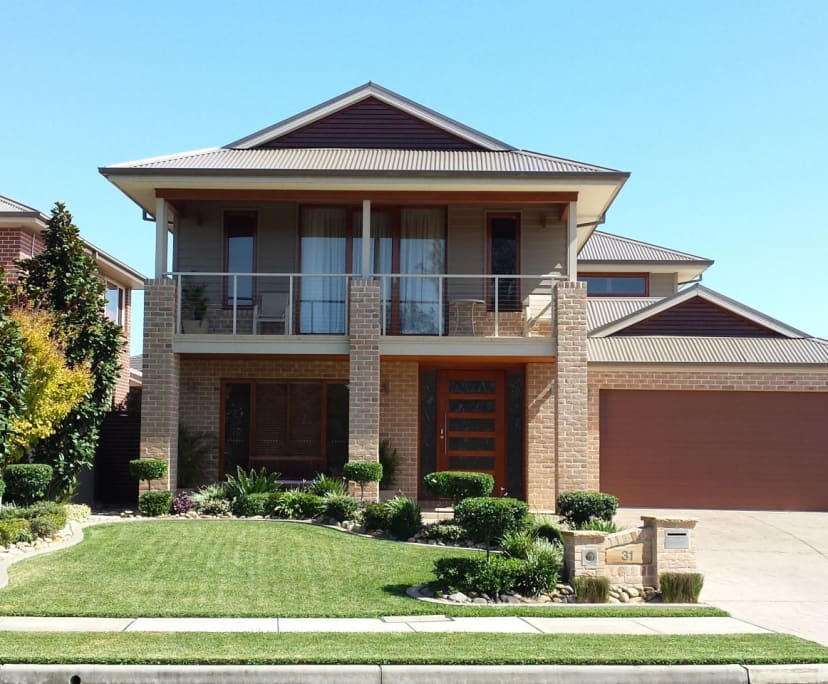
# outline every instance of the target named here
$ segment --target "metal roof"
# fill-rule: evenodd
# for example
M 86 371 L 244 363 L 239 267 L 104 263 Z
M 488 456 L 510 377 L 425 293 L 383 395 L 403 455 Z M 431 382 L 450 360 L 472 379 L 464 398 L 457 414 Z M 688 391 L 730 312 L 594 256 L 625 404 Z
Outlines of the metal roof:
M 587 330 L 591 331 L 632 314 L 662 300 L 662 298 L 654 297 L 587 297 Z
M 691 262 L 713 264 L 712 260 L 706 258 L 596 230 L 581 250 L 578 257 L 580 262 L 607 262 L 621 261 L 644 262 Z
M 29 206 L 7 197 L 0 195 L 0 213 L 7 214 L 23 214 L 41 217 L 44 215 L 37 210 Z
M 588 359 L 590 363 L 657 363 L 704 364 L 828 364 L 828 345 L 815 338 L 784 339 L 774 338 L 689 337 L 669 336 L 618 336 L 605 338 L 588 338 Z
M 189 172 L 260 172 L 283 173 L 308 172 L 390 173 L 535 174 L 607 174 L 627 176 L 625 172 L 542 154 L 520 150 L 497 151 L 481 150 L 414 150 L 335 148 L 263 148 L 259 149 L 210 148 L 117 164 L 101 169 L 107 175 L 119 172 L 185 170 Z

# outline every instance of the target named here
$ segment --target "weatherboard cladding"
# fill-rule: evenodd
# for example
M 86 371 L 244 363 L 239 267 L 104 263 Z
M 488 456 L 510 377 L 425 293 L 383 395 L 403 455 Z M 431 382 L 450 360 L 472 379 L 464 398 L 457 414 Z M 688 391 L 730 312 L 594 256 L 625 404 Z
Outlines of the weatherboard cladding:
M 621 330 L 615 333 L 616 336 L 693 335 L 712 337 L 783 337 L 783 335 L 700 297 L 694 297 Z
M 298 148 L 268 148 L 250 149 L 212 148 L 115 165 L 107 168 L 108 173 L 120 169 L 208 172 L 212 171 L 289 172 L 451 173 L 466 174 L 480 173 L 539 174 L 619 174 L 617 171 L 587 164 L 525 151 L 437 150 Z
M 589 297 L 587 301 L 587 329 L 590 331 L 625 317 L 662 300 L 662 298 L 654 297 Z
M 579 257 L 580 262 L 628 261 L 637 262 L 709 262 L 705 258 L 599 231 L 595 231 L 580 252 Z
M 264 143 L 259 147 L 288 148 L 370 148 L 393 149 L 466 150 L 481 149 L 479 146 L 376 99 L 369 97 L 313 123 Z
M 590 363 L 680 363 L 793 364 L 819 364 L 828 365 L 828 345 L 814 338 L 753 338 L 653 336 L 615 337 L 588 338 L 588 359 Z

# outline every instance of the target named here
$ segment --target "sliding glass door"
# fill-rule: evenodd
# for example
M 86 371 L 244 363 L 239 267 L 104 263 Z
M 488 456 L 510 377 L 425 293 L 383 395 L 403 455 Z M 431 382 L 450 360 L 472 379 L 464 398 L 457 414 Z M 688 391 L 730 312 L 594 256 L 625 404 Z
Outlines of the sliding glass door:
M 301 240 L 300 246 L 301 258 L 301 273 L 312 275 L 302 277 L 300 285 L 299 318 L 299 333 L 304 334 L 312 333 L 327 334 L 345 334 L 346 279 L 340 276 L 346 273 L 347 225 L 347 210 L 340 208 L 305 207 L 302 211 Z M 331 277 L 319 277 L 321 274 L 331 274 Z
M 441 208 L 412 208 L 400 210 L 399 268 L 400 278 L 399 298 L 400 332 L 404 334 L 434 335 L 439 333 L 441 312 L 440 308 L 442 280 L 439 276 L 445 273 L 445 211 Z

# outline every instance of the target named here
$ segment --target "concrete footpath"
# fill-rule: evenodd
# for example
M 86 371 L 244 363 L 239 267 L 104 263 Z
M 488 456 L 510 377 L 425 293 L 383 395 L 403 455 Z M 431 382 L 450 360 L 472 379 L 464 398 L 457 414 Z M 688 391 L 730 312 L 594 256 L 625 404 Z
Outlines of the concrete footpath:
M 164 682 L 179 684 L 490 684 L 730 684 L 821 684 L 828 681 L 828 665 L 777 666 L 728 665 L 712 666 L 462 666 L 352 665 L 348 666 L 318 665 L 274 666 L 159 666 L 151 665 L 127 666 L 78 665 L 1 665 L 0 670 L 0 684 L 152 684 Z
M 391 616 L 379 618 L 101 618 L 79 617 L 0 617 L 0 631 L 29 632 L 203 632 L 230 633 L 246 632 L 263 633 L 398 633 L 402 632 L 437 633 L 550 634 L 703 635 L 773 633 L 767 629 L 731 617 L 648 617 L 626 618 L 620 617 L 600 618 L 492 617 L 452 617 L 441 615 L 419 615 L 415 616 Z

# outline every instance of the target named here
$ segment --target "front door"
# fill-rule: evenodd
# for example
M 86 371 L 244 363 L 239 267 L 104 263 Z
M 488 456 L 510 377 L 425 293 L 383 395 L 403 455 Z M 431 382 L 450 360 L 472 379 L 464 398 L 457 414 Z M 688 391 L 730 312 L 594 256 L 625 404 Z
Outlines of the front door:
M 438 471 L 451 470 L 484 472 L 492 475 L 495 480 L 494 495 L 499 495 L 506 489 L 505 376 L 504 371 L 453 370 L 437 372 L 437 467 Z

